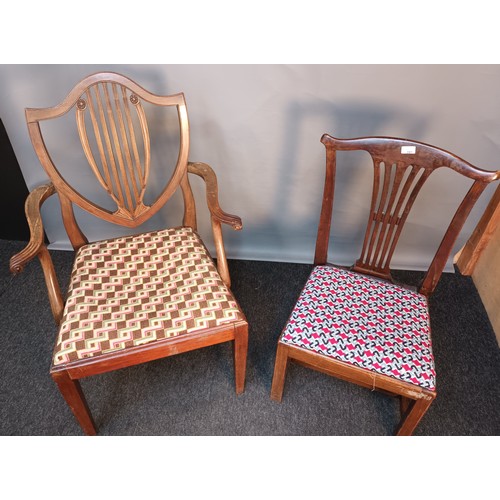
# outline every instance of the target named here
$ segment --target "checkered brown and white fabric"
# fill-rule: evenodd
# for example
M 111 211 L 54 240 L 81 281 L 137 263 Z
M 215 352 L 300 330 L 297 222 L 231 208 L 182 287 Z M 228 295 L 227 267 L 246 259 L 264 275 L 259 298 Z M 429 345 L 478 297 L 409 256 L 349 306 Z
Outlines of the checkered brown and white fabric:
M 71 278 L 67 300 L 52 363 L 57 366 L 88 357 L 92 357 L 191 333 L 245 319 L 230 291 L 220 277 L 201 240 L 191 228 L 182 227 L 108 240 L 85 245 L 77 253 Z
M 398 286 L 355 273 L 329 266 L 317 266 L 313 271 L 302 292 L 281 337 L 280 342 L 316 352 L 331 358 L 431 390 L 435 390 L 435 370 L 431 344 L 428 308 L 426 297 Z

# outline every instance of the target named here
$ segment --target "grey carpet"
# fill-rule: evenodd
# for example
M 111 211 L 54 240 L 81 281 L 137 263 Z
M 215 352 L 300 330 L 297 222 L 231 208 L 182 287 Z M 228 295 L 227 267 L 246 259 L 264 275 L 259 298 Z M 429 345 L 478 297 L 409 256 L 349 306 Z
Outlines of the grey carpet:
M 398 403 L 395 399 L 292 364 L 288 370 L 283 403 L 272 402 L 269 397 L 277 338 L 311 269 L 308 265 L 233 260 L 229 262 L 234 293 L 247 316 L 250 326 L 250 334 L 246 391 L 238 397 L 234 391 L 231 345 L 224 344 L 85 379 L 82 386 L 101 435 L 284 436 L 371 436 L 392 434 L 398 420 Z M 500 434 L 500 350 L 480 299 L 471 278 L 449 273 L 444 275 L 430 303 L 438 386 L 438 396 L 416 431 L 416 435 L 488 436 Z M 40 265 L 34 260 L 20 276 L 12 277 L 8 271 L 8 258 L 24 246 L 21 242 L 0 240 L 0 323 L 2 327 L 2 341 L 0 345 L 0 436 L 81 435 L 81 430 L 48 373 L 56 328 L 51 315 Z M 52 255 L 62 284 L 67 284 L 73 256 L 72 252 L 53 251 Z M 399 272 L 397 277 L 416 283 L 423 274 L 416 272 Z

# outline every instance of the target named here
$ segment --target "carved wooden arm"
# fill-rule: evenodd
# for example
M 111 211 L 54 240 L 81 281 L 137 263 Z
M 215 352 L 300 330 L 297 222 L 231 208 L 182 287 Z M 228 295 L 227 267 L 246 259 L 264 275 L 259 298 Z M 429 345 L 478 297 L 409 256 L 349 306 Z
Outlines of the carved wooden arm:
M 55 193 L 55 189 L 52 183 L 36 187 L 28 196 L 25 203 L 25 208 L 26 216 L 30 230 L 30 240 L 25 248 L 20 252 L 11 257 L 10 262 L 10 270 L 13 274 L 17 274 L 23 271 L 25 265 L 35 257 L 38 256 L 43 270 L 48 292 L 52 313 L 57 324 L 59 325 L 62 315 L 64 303 L 57 278 L 55 272 L 52 260 L 44 241 L 44 233 L 42 220 L 40 212 L 40 208 L 45 200 Z
M 211 214 L 212 227 L 217 257 L 217 266 L 221 277 L 229 288 L 231 284 L 223 240 L 221 226 L 221 222 L 230 225 L 234 230 L 242 230 L 242 222 L 240 217 L 226 213 L 220 208 L 218 200 L 218 190 L 216 174 L 210 166 L 204 163 L 198 162 L 188 162 L 188 172 L 195 174 L 204 179 L 206 186 L 206 195 L 208 207 Z
M 212 168 L 207 164 L 199 162 L 188 162 L 188 172 L 195 174 L 203 178 L 206 184 L 206 188 L 207 204 L 213 218 L 215 218 L 221 222 L 232 226 L 236 230 L 242 230 L 242 222 L 240 217 L 226 213 L 220 208 L 218 200 L 218 188 L 216 175 Z

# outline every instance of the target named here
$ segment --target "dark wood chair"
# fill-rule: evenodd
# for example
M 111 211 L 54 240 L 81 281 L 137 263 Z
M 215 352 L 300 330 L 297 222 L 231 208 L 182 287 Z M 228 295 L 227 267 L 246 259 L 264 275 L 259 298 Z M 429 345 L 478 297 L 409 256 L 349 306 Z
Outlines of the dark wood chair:
M 326 175 L 313 270 L 278 341 L 271 395 L 272 400 L 282 401 L 287 365 L 290 360 L 319 371 L 362 386 L 401 397 L 402 418 L 397 429 L 398 435 L 411 435 L 436 396 L 436 382 L 427 298 L 434 291 L 458 235 L 472 207 L 488 183 L 499 179 L 500 171 L 492 172 L 481 170 L 448 152 L 426 144 L 402 139 L 379 137 L 340 139 L 325 134 L 321 140 L 326 148 Z M 471 179 L 472 185 L 457 209 L 418 290 L 394 282 L 389 266 L 407 216 L 421 188 L 432 172 L 441 167 L 446 167 Z M 328 264 L 327 259 L 333 203 L 337 151 L 364 150 L 371 155 L 375 169 L 370 212 L 360 258 L 349 268 Z
M 58 106 L 42 109 L 26 109 L 26 117 L 31 141 L 50 182 L 33 190 L 26 201 L 26 212 L 32 237 L 25 249 L 11 258 L 10 269 L 18 274 L 29 261 L 38 255 L 44 272 L 52 312 L 59 329 L 50 372 L 85 433 L 96 434 L 96 427 L 81 390 L 79 379 L 224 342 L 233 341 L 236 394 L 244 392 L 248 336 L 247 321 L 230 290 L 230 279 L 221 230 L 221 222 L 239 231 L 242 226 L 240 218 L 223 212 L 219 206 L 216 175 L 207 164 L 189 162 L 189 124 L 184 95 L 159 96 L 151 93 L 124 76 L 114 73 L 98 73 L 81 80 Z M 77 133 L 90 167 L 80 175 L 94 174 L 97 182 L 112 200 L 111 210 L 93 201 L 72 187 L 49 153 L 40 123 L 63 117 L 73 111 L 77 120 L 72 132 Z M 181 226 L 151 231 L 131 232 L 135 234 L 89 243 L 76 221 L 74 205 L 105 221 L 129 228 L 138 228 L 160 210 L 180 187 L 185 207 Z M 62 296 L 52 261 L 45 243 L 40 208 L 43 202 L 54 193 L 58 196 L 65 228 L 76 253 L 66 301 Z M 165 165 L 152 161 L 152 136 L 149 126 L 158 122 L 158 113 L 148 122 L 146 109 L 150 112 L 171 109 L 179 126 L 175 136 L 178 150 L 177 162 L 163 188 L 152 202 L 145 202 L 151 183 L 158 183 L 158 176 L 152 177 L 153 168 L 165 169 Z M 206 182 L 206 195 L 216 250 L 216 265 L 198 234 L 194 196 L 189 179 L 190 174 L 201 177 Z M 59 143 L 71 144 L 70 140 L 61 136 Z

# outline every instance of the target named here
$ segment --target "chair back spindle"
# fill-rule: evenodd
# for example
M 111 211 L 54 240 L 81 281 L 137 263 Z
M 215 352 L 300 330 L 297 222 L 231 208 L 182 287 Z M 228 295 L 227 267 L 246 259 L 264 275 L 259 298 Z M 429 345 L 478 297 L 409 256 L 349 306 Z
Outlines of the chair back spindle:
M 362 150 L 369 152 L 373 161 L 374 171 L 370 210 L 360 257 L 356 261 L 352 268 L 356 271 L 385 279 L 391 279 L 390 264 L 406 220 L 421 189 L 431 174 L 438 168 L 446 167 L 473 180 L 474 182 L 458 208 L 430 265 L 420 289 L 421 294 L 429 295 L 434 290 L 458 235 L 475 202 L 489 182 L 497 179 L 500 173 L 487 171 L 478 168 L 447 151 L 419 142 L 387 137 L 370 137 L 350 139 L 338 139 L 326 134 L 320 139 L 326 148 L 326 175 L 322 210 L 316 247 L 315 264 L 324 264 L 327 260 L 330 228 L 333 204 L 337 151 L 347 151 Z
M 132 219 L 146 210 L 143 200 L 150 167 L 150 146 L 147 122 L 143 107 L 138 97 L 132 93 L 128 93 L 126 88 L 115 83 L 100 83 L 89 88 L 85 93 L 85 97 L 78 100 L 76 113 L 79 136 L 88 161 L 101 186 L 107 191 L 118 207 L 116 215 Z M 135 108 L 139 121 L 141 134 L 144 146 L 140 153 L 137 142 L 130 104 Z M 86 112 L 95 138 L 98 151 L 97 160 L 92 148 L 87 131 Z

